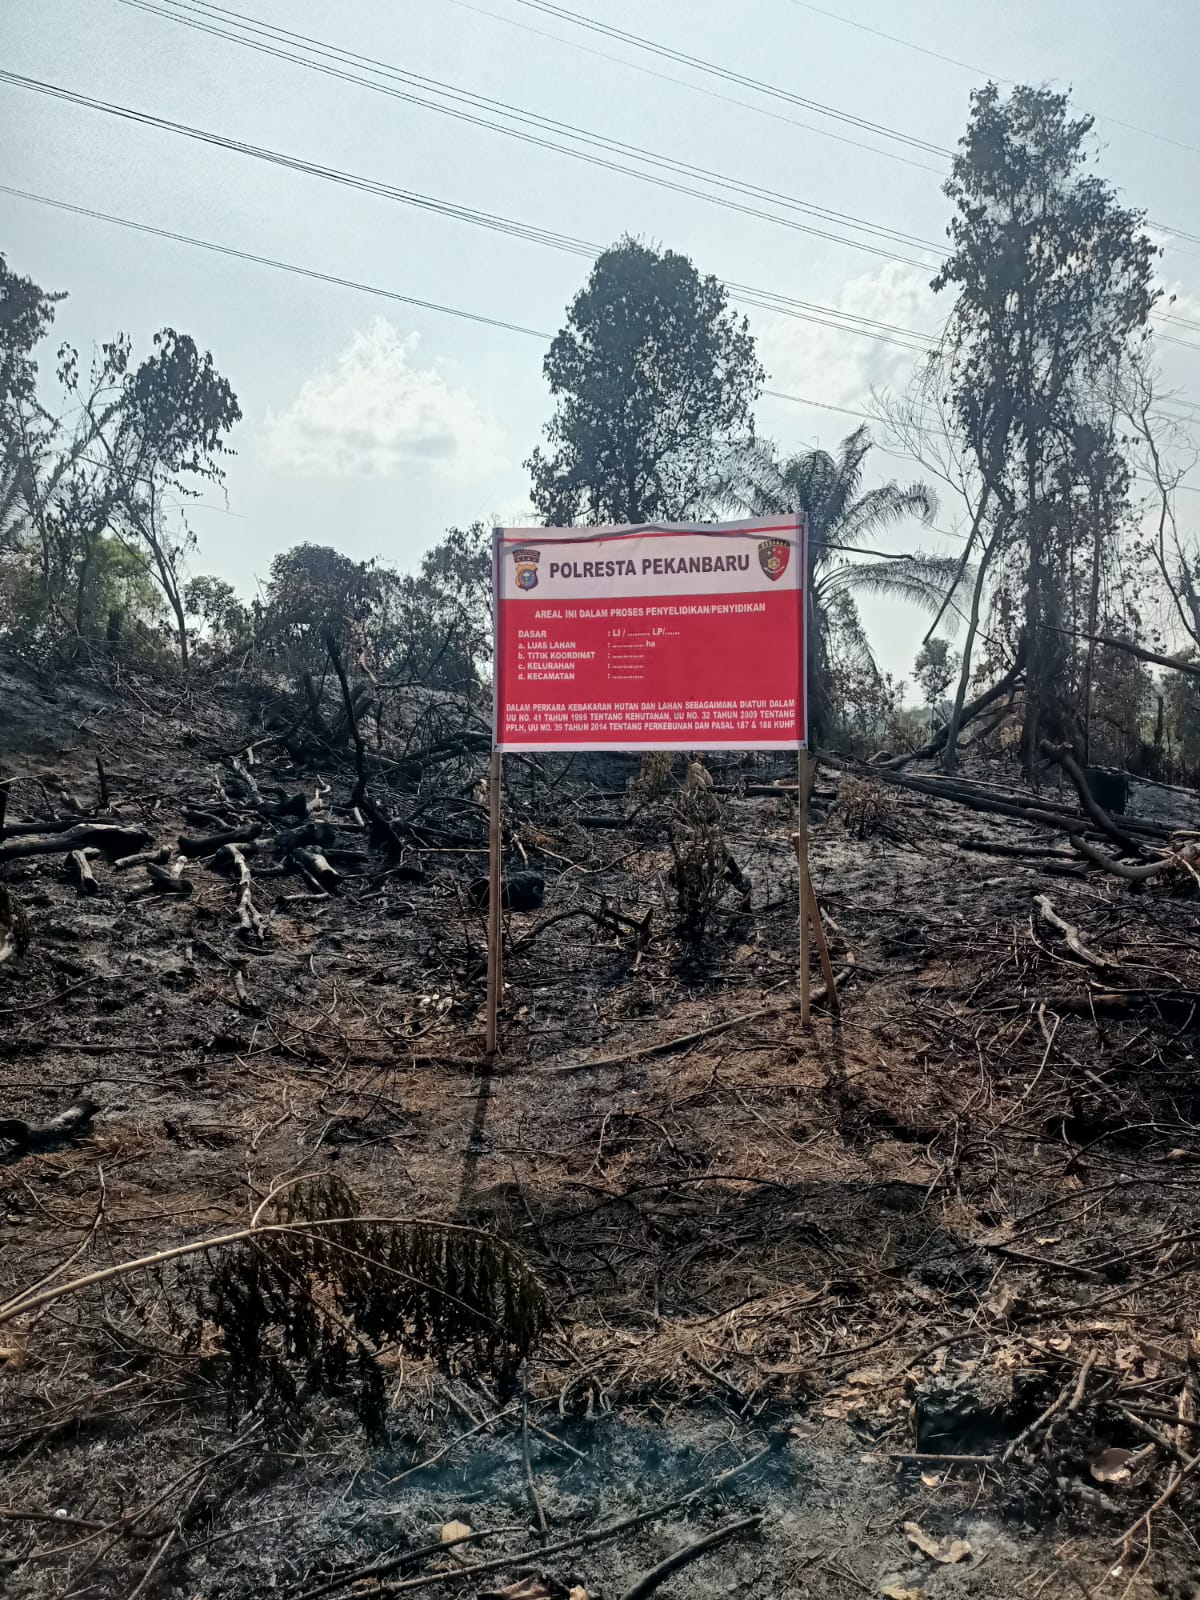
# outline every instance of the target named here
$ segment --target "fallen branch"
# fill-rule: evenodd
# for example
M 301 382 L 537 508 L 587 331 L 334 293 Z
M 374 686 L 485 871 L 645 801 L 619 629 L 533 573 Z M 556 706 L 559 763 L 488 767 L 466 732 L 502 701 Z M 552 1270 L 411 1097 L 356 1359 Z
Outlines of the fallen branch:
M 92 870 L 91 861 L 100 853 L 93 847 L 71 851 L 67 857 L 66 870 L 68 878 L 76 884 L 80 896 L 92 896 L 98 894 L 101 887 Z
M 744 1024 L 785 1015 L 798 1009 L 800 1001 L 795 1000 L 778 1005 L 763 1007 L 734 1016 L 700 1030 L 598 1060 L 569 1063 L 556 1069 L 560 1073 L 604 1068 L 672 1053 Z M 815 1003 L 826 998 L 829 991 L 824 983 L 818 983 L 811 991 L 811 1001 Z M 847 967 L 835 976 L 835 984 L 839 985 L 851 975 L 853 967 Z
M 1024 669 L 1023 654 L 998 681 L 963 708 L 955 731 L 957 736 L 967 724 L 1002 698 L 1016 686 Z M 946 722 L 925 745 L 917 750 L 893 757 L 883 764 L 884 769 L 899 770 L 910 761 L 929 758 L 939 753 L 945 745 L 952 723 Z
M 1157 1500 L 1117 1539 L 1112 1542 L 1119 1546 L 1124 1546 L 1144 1524 L 1149 1532 L 1150 1519 L 1170 1502 L 1186 1480 L 1200 1467 L 1200 1454 L 1197 1454 L 1177 1473 Z
M 1089 820 L 1076 812 L 1056 809 L 1048 805 L 1009 796 L 1000 796 L 984 788 L 972 789 L 961 780 L 957 782 L 909 775 L 887 768 L 844 758 L 822 756 L 823 760 L 834 766 L 871 777 L 878 781 L 951 802 L 979 812 L 1007 817 L 1069 833 L 1080 831 L 1080 823 Z M 1141 819 L 1126 818 L 1127 832 L 1140 834 L 1163 841 L 1168 835 L 1168 830 L 1162 825 Z
M 231 767 L 241 786 L 250 800 L 257 805 L 261 804 L 263 798 L 256 779 L 246 764 L 239 757 L 233 756 L 230 762 Z
M 771 1444 L 753 1456 L 673 1500 L 663 1502 L 618 1521 L 553 1544 L 455 1569 L 440 1571 L 362 1591 L 364 1599 L 400 1594 L 431 1585 L 460 1581 L 506 1568 L 522 1566 L 568 1550 L 591 1546 L 611 1539 L 720 1490 L 736 1477 L 748 1471 L 781 1446 L 785 1438 L 772 1436 Z M 300 1595 L 296 1600 L 310 1600 L 309 1595 Z
M 13 840 L 0 845 L 0 862 L 31 856 L 47 854 L 65 854 L 92 846 L 101 854 L 120 858 L 141 850 L 150 842 L 152 836 L 142 828 L 109 824 L 83 824 L 46 836 Z
M 1003 843 L 976 837 L 970 837 L 954 841 L 960 849 L 1014 859 L 1044 859 L 1071 862 L 1075 859 L 1070 852 L 1048 845 L 1028 845 Z
M 1200 678 L 1200 662 L 1183 660 L 1150 650 L 1126 640 L 1109 635 L 1092 635 L 1085 632 L 1057 627 L 1051 624 L 1043 624 L 1054 631 L 1102 645 L 1131 655 L 1140 660 L 1191 676 Z
M 511 1527 L 471 1531 L 421 1547 L 348 1571 L 298 1595 L 295 1600 L 320 1600 L 324 1597 L 363 1579 L 390 1575 L 400 1567 L 428 1557 L 440 1555 L 460 1545 L 514 1531 Z M 453 1442 L 458 1443 L 485 1428 L 499 1418 L 489 1418 Z M 425 1466 L 439 1459 L 444 1452 L 440 1451 L 420 1466 Z M 406 1477 L 406 1473 L 388 1483 L 395 1483 Z
M 555 913 L 541 920 L 526 934 L 511 944 L 512 954 L 521 953 L 551 927 L 569 920 L 582 918 L 589 921 L 606 932 L 619 935 L 623 930 L 632 931 L 641 943 L 648 938 L 650 922 L 653 912 L 651 907 L 644 919 L 634 919 L 617 912 L 602 904 L 599 911 L 584 907 L 577 907 Z
M 184 898 L 190 896 L 194 890 L 194 882 L 184 875 L 185 862 L 183 857 L 177 857 L 168 868 L 152 861 L 146 864 L 146 869 L 153 888 L 160 892 L 174 894 Z
M 305 876 L 310 879 L 314 886 L 329 894 L 336 893 L 342 880 L 341 874 L 333 867 L 321 852 L 298 846 L 292 853 L 293 858 L 300 867 Z
M 1174 854 L 1150 862 L 1132 863 L 1121 861 L 1078 835 L 1073 835 L 1070 840 L 1074 849 L 1093 863 L 1128 881 L 1146 881 L 1159 875 L 1188 857 L 1184 854 L 1178 857 Z
M 35 835 L 46 835 L 66 832 L 86 824 L 104 825 L 105 819 L 101 817 L 82 817 L 75 815 L 70 817 L 51 820 L 30 821 L 9 824 L 0 828 L 0 840 Z M 6 795 L 8 791 L 6 787 L 0 784 L 0 795 Z
M 260 943 L 264 940 L 265 934 L 263 920 L 254 905 L 252 893 L 252 878 L 249 866 L 241 849 L 235 844 L 226 844 L 215 854 L 214 865 L 221 868 L 227 865 L 234 873 L 237 889 L 236 908 L 242 933 Z
M 1184 1016 L 1189 1022 L 1200 1006 L 1200 989 L 1182 988 L 1175 989 L 1163 988 L 1158 989 L 1144 988 L 1089 990 L 1082 994 L 1053 992 L 1044 996 L 1044 1004 L 1055 1011 L 1088 1017 L 1096 1013 L 1121 1014 L 1149 1005 Z
M 650 1569 L 623 1594 L 620 1600 L 643 1600 L 654 1592 L 673 1574 L 709 1550 L 735 1537 L 758 1528 L 762 1521 L 762 1514 L 754 1514 L 723 1525 L 685 1546 Z
M 215 854 L 224 847 L 252 843 L 262 834 L 261 823 L 252 823 L 235 829 L 227 829 L 207 835 L 194 837 L 180 836 L 178 843 L 179 850 L 186 857 L 195 859 Z
M 284 830 L 277 834 L 272 842 L 276 851 L 282 854 L 290 853 L 300 847 L 326 847 L 334 844 L 337 837 L 336 829 L 329 823 L 308 820 L 295 827 Z
M 994 1465 L 996 1458 L 994 1454 L 946 1454 L 938 1452 L 893 1452 L 888 1452 L 888 1459 L 902 1465 L 929 1465 L 988 1467 Z
M 1069 949 L 1088 965 L 1104 970 L 1120 969 L 1120 964 L 1113 962 L 1091 950 L 1083 941 L 1081 934 L 1073 925 L 1067 922 L 1057 913 L 1046 895 L 1037 895 L 1034 902 L 1043 920 L 1063 935 Z
M 1140 854 L 1140 847 L 1128 834 L 1117 826 L 1108 812 L 1095 800 L 1086 776 L 1067 746 L 1055 746 L 1043 739 L 1040 748 L 1045 755 L 1058 763 L 1070 779 L 1076 790 L 1083 810 L 1097 827 L 1117 844 L 1131 854 Z
M 115 863 L 114 870 L 119 872 L 126 871 L 142 866 L 156 865 L 160 866 L 168 862 L 171 853 L 169 847 L 164 846 L 124 857 Z
M 98 1108 L 96 1103 L 85 1097 L 81 1097 L 60 1113 L 41 1124 L 31 1123 L 19 1118 L 0 1119 L 0 1140 L 6 1140 L 21 1149 L 40 1150 L 51 1148 L 89 1130 L 91 1123 Z

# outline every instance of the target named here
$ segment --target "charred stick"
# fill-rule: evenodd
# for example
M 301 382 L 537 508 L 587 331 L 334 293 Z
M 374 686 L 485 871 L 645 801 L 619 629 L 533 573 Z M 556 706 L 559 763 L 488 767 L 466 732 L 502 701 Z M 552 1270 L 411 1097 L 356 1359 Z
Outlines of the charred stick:
M 341 881 L 341 875 L 329 862 L 321 852 L 299 846 L 292 852 L 293 858 L 317 887 L 331 894 L 336 893 Z
M 326 847 L 334 844 L 337 836 L 334 827 L 330 823 L 307 821 L 299 826 L 281 831 L 275 836 L 273 843 L 276 850 L 282 854 L 292 853 L 301 847 Z
M 1105 970 L 1121 971 L 1121 964 L 1104 957 L 1091 949 L 1084 941 L 1078 929 L 1059 915 L 1046 895 L 1037 895 L 1034 903 L 1043 921 L 1063 935 L 1069 949 L 1089 966 Z
M 159 891 L 185 897 L 190 896 L 194 890 L 194 882 L 184 875 L 185 862 L 183 857 L 177 857 L 169 868 L 153 862 L 147 863 L 147 872 L 153 886 Z
M 179 850 L 185 857 L 194 858 L 216 854 L 226 847 L 236 846 L 253 842 L 262 834 L 262 823 L 251 823 L 239 828 L 225 830 L 207 835 L 194 837 L 180 836 L 178 843 Z
M 183 811 L 185 818 L 189 821 L 207 829 L 218 831 L 227 829 L 234 825 L 229 816 L 221 816 L 214 812 L 191 805 L 185 805 Z
M 998 794 L 984 787 L 972 788 L 962 781 L 954 782 L 905 774 L 883 766 L 826 756 L 824 760 L 832 766 L 868 776 L 878 781 L 951 802 L 983 813 L 1003 816 L 1038 824 L 1067 833 L 1078 833 L 1085 819 L 1076 813 L 1009 794 Z M 1126 818 L 1127 832 L 1162 840 L 1168 832 L 1162 825 L 1141 819 Z
M 254 905 L 252 893 L 252 876 L 244 854 L 236 843 L 227 843 L 222 846 L 214 858 L 214 865 L 221 869 L 228 868 L 234 875 L 237 892 L 236 907 L 242 934 L 260 943 L 264 941 L 265 933 L 263 920 Z
M 103 825 L 106 820 L 98 816 L 92 817 L 73 815 L 68 817 L 48 820 L 29 821 L 10 824 L 0 831 L 0 839 L 18 838 L 34 835 L 50 835 L 65 832 L 88 823 Z
M 762 1007 L 728 1018 L 699 1030 L 615 1055 L 588 1061 L 571 1062 L 554 1069 L 560 1073 L 582 1071 L 604 1068 L 671 1053 L 676 1050 L 685 1048 L 743 1024 L 788 1015 L 796 1010 L 797 1002 L 793 1001 L 785 1004 Z M 820 983 L 813 987 L 811 997 L 814 1003 L 827 998 L 826 984 Z M 848 967 L 836 975 L 836 982 L 840 983 L 850 976 L 854 968 Z
M 301 791 L 290 796 L 274 801 L 261 800 L 258 806 L 259 812 L 272 819 L 287 819 L 293 821 L 302 822 L 308 817 L 308 805 L 307 796 Z
M 81 897 L 97 895 L 100 891 L 100 885 L 93 872 L 90 861 L 100 854 L 95 848 L 72 850 L 67 857 L 66 870 L 68 878 L 77 885 L 78 892 Z
M 329 739 L 330 730 L 321 710 L 320 696 L 313 679 L 311 671 L 306 670 L 302 675 L 301 684 L 308 703 L 310 716 L 314 730 L 322 739 Z
M 1075 859 L 1071 853 L 1055 846 L 1013 844 L 998 842 L 972 836 L 954 841 L 960 849 L 1008 858 L 1027 859 L 1041 858 L 1054 861 L 1071 862 Z
M 119 872 L 129 870 L 141 866 L 162 865 L 169 861 L 171 853 L 167 846 L 163 846 L 158 849 L 142 852 L 122 858 L 114 864 L 114 870 Z
M 95 847 L 101 854 L 122 857 L 137 852 L 150 842 L 151 836 L 146 830 L 131 826 L 73 824 L 63 831 L 43 837 L 17 839 L 0 845 L 0 862 L 30 856 L 49 854 L 66 854 L 89 847 Z
M 340 650 L 332 629 L 327 626 L 322 631 L 322 639 L 330 656 L 342 693 L 345 711 L 354 743 L 357 778 L 351 795 L 351 806 L 361 809 L 374 825 L 389 852 L 398 863 L 403 864 L 406 852 L 405 845 L 390 821 L 370 797 L 367 787 L 366 752 Z M 408 867 L 408 875 L 424 876 L 416 868 Z
M 250 799 L 257 804 L 261 804 L 262 796 L 257 781 L 244 762 L 236 756 L 231 759 L 231 767 Z
M 590 1546 L 607 1541 L 718 1491 L 733 1479 L 757 1465 L 780 1446 L 784 1440 L 773 1436 L 769 1445 L 746 1460 L 724 1471 L 709 1481 L 677 1497 L 621 1519 L 540 1548 L 495 1558 L 453 1571 L 436 1572 L 381 1585 L 364 1593 L 374 1596 L 393 1595 L 424 1587 L 542 1560 L 563 1550 Z M 306 1595 L 298 1600 L 309 1600 Z
M 1149 1530 L 1150 1521 L 1155 1514 L 1166 1506 L 1179 1490 L 1185 1481 L 1191 1477 L 1200 1465 L 1200 1453 L 1189 1459 L 1188 1464 L 1180 1469 L 1157 1500 L 1117 1539 L 1112 1542 L 1120 1547 L 1127 1544 L 1137 1533 L 1143 1525 Z
M 22 1149 L 48 1149 L 88 1130 L 98 1108 L 95 1102 L 86 1097 L 81 1097 L 62 1112 L 40 1124 L 14 1118 L 0 1119 L 0 1139 L 6 1140 Z
M 1159 875 L 1176 863 L 1176 857 L 1172 855 L 1148 862 L 1131 863 L 1120 861 L 1079 835 L 1072 835 L 1070 841 L 1075 850 L 1098 866 L 1125 880 L 1137 882 L 1149 880 Z M 1188 859 L 1185 852 L 1183 859 Z
M 666 1558 L 648 1571 L 625 1592 L 620 1600 L 645 1600 L 681 1568 L 709 1550 L 737 1536 L 757 1529 L 762 1521 L 762 1514 L 755 1514 L 728 1523 L 697 1539 Z

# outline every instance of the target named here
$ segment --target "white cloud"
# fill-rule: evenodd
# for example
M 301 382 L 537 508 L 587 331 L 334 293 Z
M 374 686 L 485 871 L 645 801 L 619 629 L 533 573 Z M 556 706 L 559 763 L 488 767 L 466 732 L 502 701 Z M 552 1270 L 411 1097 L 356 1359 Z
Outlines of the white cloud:
M 862 408 L 873 388 L 903 387 L 919 357 L 919 351 L 859 334 L 754 309 L 750 314 L 755 331 L 759 356 L 769 373 L 769 387 L 829 404 Z M 846 281 L 830 304 L 836 311 L 927 334 L 938 327 L 942 310 L 927 286 L 934 269 L 919 270 L 896 263 L 885 263 L 877 270 Z M 872 328 L 867 331 L 893 338 L 888 329 Z
M 339 478 L 385 478 L 418 468 L 450 477 L 479 477 L 495 470 L 503 461 L 501 429 L 464 387 L 455 385 L 439 361 L 423 367 L 415 363 L 419 334 L 404 335 L 381 317 L 355 336 L 333 364 L 310 376 L 285 411 L 267 414 L 263 432 L 270 464 L 302 475 Z

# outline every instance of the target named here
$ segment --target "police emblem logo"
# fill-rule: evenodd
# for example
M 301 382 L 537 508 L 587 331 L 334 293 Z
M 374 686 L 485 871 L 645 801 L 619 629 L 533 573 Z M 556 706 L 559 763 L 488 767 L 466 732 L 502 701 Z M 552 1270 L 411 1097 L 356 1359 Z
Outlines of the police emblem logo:
M 760 542 L 758 546 L 758 558 L 765 575 L 772 581 L 777 581 L 784 573 L 788 565 L 790 554 L 790 545 L 786 540 L 767 539 Z
M 538 582 L 538 566 L 540 559 L 540 550 L 524 547 L 512 550 L 515 567 L 515 581 L 518 588 L 524 591 L 529 591 L 536 587 Z

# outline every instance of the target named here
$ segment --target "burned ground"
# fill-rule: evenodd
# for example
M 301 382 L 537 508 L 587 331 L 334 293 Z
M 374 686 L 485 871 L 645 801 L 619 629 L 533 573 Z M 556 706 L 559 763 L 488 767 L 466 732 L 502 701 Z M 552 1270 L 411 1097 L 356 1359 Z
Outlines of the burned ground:
M 183 1267 L 119 1275 L 0 1324 L 5 1592 L 20 1596 L 385 1594 L 422 1582 L 476 1596 L 533 1572 L 612 1598 L 670 1552 L 732 1521 L 762 1517 L 664 1583 L 662 1594 L 1020 1596 L 1193 1594 L 1200 1574 L 1192 1480 L 1200 1452 L 1200 1164 L 1195 885 L 1184 870 L 1139 886 L 1087 868 L 1056 831 L 821 767 L 812 857 L 843 1008 L 798 1027 L 794 803 L 782 765 L 712 762 L 730 849 L 752 886 L 723 895 L 699 952 L 676 936 L 666 797 L 629 790 L 621 766 L 511 763 L 508 861 L 544 879 L 544 904 L 508 918 L 503 1052 L 491 1071 L 481 1053 L 485 917 L 469 891 L 487 859 L 478 745 L 415 715 L 410 747 L 379 766 L 371 787 L 403 850 L 370 839 L 352 810 L 350 757 L 295 749 L 301 703 L 229 682 L 182 687 L 83 674 L 46 684 L 8 663 L 1 688 L 9 847 L 68 822 L 143 830 L 152 849 L 197 837 L 196 855 L 129 867 L 97 855 L 92 893 L 58 854 L 10 855 L 0 877 L 28 919 L 28 946 L 0 966 L 0 1281 L 4 1298 L 244 1225 L 274 1183 L 336 1173 L 372 1215 L 451 1219 L 513 1244 L 547 1289 L 556 1320 L 513 1395 L 495 1393 L 485 1374 L 384 1350 L 389 1437 L 369 1444 L 337 1396 L 316 1396 L 289 1417 L 229 1419 L 219 1344 L 189 1345 L 174 1325 Z M 1195 798 L 1136 785 L 1130 813 L 1196 828 Z M 434 1559 L 415 1554 L 453 1520 L 489 1535 Z M 999 764 L 971 775 L 995 793 L 1018 785 Z M 602 1541 L 589 1532 L 665 1507 Z M 340 876 L 327 893 L 309 848 Z

